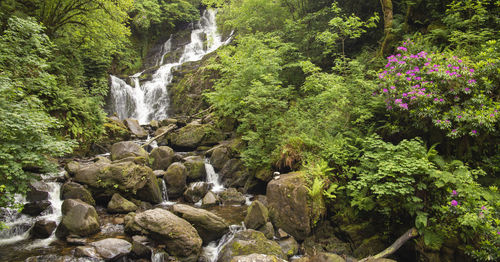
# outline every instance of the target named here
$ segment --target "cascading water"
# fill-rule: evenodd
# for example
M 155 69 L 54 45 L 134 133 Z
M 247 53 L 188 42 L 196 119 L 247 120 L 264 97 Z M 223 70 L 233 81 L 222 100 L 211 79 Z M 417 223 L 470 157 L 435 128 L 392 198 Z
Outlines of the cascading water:
M 46 220 L 53 221 L 59 224 L 62 217 L 61 207 L 62 201 L 60 198 L 60 193 L 61 183 L 55 182 L 46 182 L 50 189 L 48 201 L 51 203 L 51 208 L 49 208 L 40 215 L 42 216 L 33 217 L 20 213 L 13 209 L 2 209 L 3 214 L 2 219 L 9 228 L 5 230 L 0 231 L 0 246 L 8 245 L 28 239 L 30 236 L 29 232 L 31 228 L 37 220 Z M 48 238 L 34 241 L 30 245 L 25 247 L 28 249 L 47 246 L 56 239 L 55 232 Z M 20 196 L 16 197 L 16 203 L 25 204 L 26 200 Z M 46 179 L 49 177 L 44 177 L 42 178 Z
M 211 191 L 215 193 L 219 193 L 225 190 L 224 186 L 220 183 L 219 175 L 215 172 L 214 168 L 210 163 L 208 159 L 205 159 L 206 180 L 207 183 L 211 183 L 213 186 L 211 190 Z
M 217 28 L 215 20 L 216 10 L 205 10 L 199 21 L 195 24 L 195 28 L 191 33 L 191 39 L 190 43 L 183 47 L 183 52 L 178 61 L 174 63 L 163 64 L 165 55 L 172 51 L 172 37 L 163 45 L 157 58 L 158 70 L 152 75 L 152 79 L 141 84 L 139 78 L 142 72 L 131 76 L 134 87 L 130 86 L 124 81 L 114 76 L 111 76 L 111 106 L 110 113 L 115 113 L 122 119 L 129 117 L 137 119 L 140 124 L 147 124 L 151 119 L 159 120 L 167 118 L 167 112 L 169 105 L 169 98 L 166 86 L 172 82 L 172 71 L 180 67 L 183 63 L 201 60 L 205 55 L 214 51 L 221 46 L 228 43 L 231 40 L 222 41 L 221 35 L 217 34 Z
M 229 228 L 230 231 L 223 236 L 219 241 L 210 242 L 207 246 L 203 248 L 202 255 L 202 256 L 205 260 L 203 261 L 212 262 L 216 262 L 218 258 L 219 254 L 223 247 L 233 239 L 235 234 L 246 229 L 243 223 L 241 224 L 243 225 L 231 225 Z

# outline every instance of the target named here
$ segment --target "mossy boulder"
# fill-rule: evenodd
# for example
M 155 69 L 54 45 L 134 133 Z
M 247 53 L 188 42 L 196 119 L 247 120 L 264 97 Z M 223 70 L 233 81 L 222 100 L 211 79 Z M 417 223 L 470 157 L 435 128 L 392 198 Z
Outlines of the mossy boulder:
M 234 236 L 234 237 L 227 245 L 223 247 L 219 255 L 218 262 L 229 262 L 233 257 L 246 255 L 257 254 L 263 254 L 268 255 L 275 256 L 281 259 L 287 258 L 286 257 L 278 243 L 271 240 L 268 240 L 262 232 L 257 231 L 250 229 L 238 232 Z
M 193 226 L 185 220 L 164 209 L 156 208 L 136 214 L 128 218 L 128 222 L 125 227 L 125 231 L 130 234 L 139 234 L 146 235 L 160 244 L 165 246 L 165 251 L 172 255 L 177 257 L 180 261 L 187 262 L 196 262 L 201 250 L 202 240 Z
M 227 187 L 244 187 L 247 183 L 247 182 L 251 177 L 249 170 L 246 167 L 241 159 L 233 158 L 226 162 L 223 167 L 219 172 L 219 174 L 222 178 L 222 183 Z
M 241 204 L 239 205 L 245 204 L 246 200 L 245 196 L 234 188 L 229 188 L 219 194 L 220 201 L 221 201 L 223 205 L 236 205 Z
M 192 224 L 198 232 L 203 241 L 203 243 L 207 244 L 212 241 L 220 239 L 223 235 L 229 231 L 229 224 L 222 218 L 208 211 L 181 204 L 175 204 L 172 209 L 173 213 L 184 219 Z
M 152 170 L 148 167 L 136 164 L 132 162 L 127 162 L 111 163 L 103 161 L 98 162 L 87 165 L 79 169 L 74 178 L 74 181 L 87 185 L 95 197 L 98 196 L 109 200 L 114 193 L 119 192 L 124 195 L 129 195 L 139 199 L 153 203 L 160 203 L 162 200 L 161 190 L 157 180 Z
M 111 148 L 111 159 L 114 160 L 118 160 L 123 159 L 129 157 L 142 157 L 147 159 L 148 158 L 148 154 L 146 150 L 136 143 L 131 141 L 124 141 L 113 144 Z
M 64 200 L 67 199 L 79 199 L 91 205 L 95 206 L 96 203 L 89 190 L 86 189 L 83 185 L 73 182 L 68 182 L 63 185 L 61 189 L 60 198 Z
M 257 200 L 252 202 L 252 204 L 248 207 L 247 214 L 244 221 L 246 227 L 250 229 L 258 229 L 266 224 L 269 220 L 269 214 L 268 209 L 259 201 Z
M 125 240 L 116 238 L 109 238 L 90 243 L 90 246 L 94 248 L 97 254 L 102 258 L 106 259 L 106 261 L 115 261 L 119 259 L 124 257 L 130 253 L 132 249 L 132 244 Z
M 187 175 L 187 169 L 183 164 L 179 162 L 174 162 L 176 163 L 171 164 L 167 170 L 164 176 L 164 180 L 166 184 L 168 196 L 172 198 L 176 198 L 182 196 L 183 193 L 186 187 Z
M 191 182 L 205 180 L 206 176 L 205 162 L 203 158 L 199 156 L 191 156 L 184 158 L 184 164 L 187 169 L 187 178 L 189 182 Z
M 276 241 L 278 242 L 286 256 L 289 258 L 297 254 L 299 250 L 299 246 L 300 247 L 297 241 L 291 236 L 286 238 Z
M 281 175 L 280 178 L 272 181 L 267 186 L 267 198 L 270 215 L 274 225 L 284 230 L 298 240 L 303 240 L 311 234 L 315 222 L 313 218 L 318 217 L 317 210 L 325 210 L 324 206 L 320 208 L 313 209 L 313 205 L 325 205 L 322 201 L 319 203 L 313 203 L 308 193 L 307 183 L 303 173 L 293 173 Z
M 68 199 L 63 202 L 62 207 L 62 219 L 56 231 L 56 235 L 60 238 L 64 238 L 66 236 L 70 234 L 78 235 L 83 237 L 92 235 L 100 231 L 100 224 L 98 216 L 96 211 L 94 207 L 80 200 L 74 199 Z
M 386 245 L 380 236 L 376 235 L 373 236 L 362 241 L 360 245 L 354 250 L 354 257 L 358 258 L 362 258 L 367 257 L 371 255 L 374 255 L 382 251 L 386 248 Z
M 109 117 L 104 125 L 103 123 L 104 129 L 104 133 L 101 137 L 99 144 L 100 144 L 107 148 L 113 144 L 122 141 L 128 141 L 131 137 L 131 133 L 129 129 L 125 125 L 118 117 Z
M 133 202 L 129 201 L 116 192 L 112 197 L 109 203 L 108 202 L 107 211 L 110 213 L 127 213 L 132 212 L 137 210 L 139 208 Z
M 201 124 L 196 121 L 190 123 L 174 132 L 167 135 L 169 141 L 173 148 L 184 150 L 192 150 L 196 149 L 200 145 L 204 146 L 216 144 L 219 141 L 223 140 L 224 136 L 220 130 L 214 128 L 212 124 Z
M 340 256 L 336 254 L 323 252 L 321 252 L 311 257 L 309 261 L 312 262 L 345 262 L 345 260 Z
M 152 169 L 155 170 L 165 170 L 170 166 L 173 161 L 173 160 L 175 153 L 173 149 L 167 146 L 159 146 L 161 147 L 154 148 L 149 155 L 149 160 L 151 164 Z
M 45 219 L 40 220 L 36 221 L 34 225 L 30 231 L 30 236 L 36 239 L 44 239 L 50 237 L 53 232 L 56 228 L 58 224 L 54 221 L 49 220 Z

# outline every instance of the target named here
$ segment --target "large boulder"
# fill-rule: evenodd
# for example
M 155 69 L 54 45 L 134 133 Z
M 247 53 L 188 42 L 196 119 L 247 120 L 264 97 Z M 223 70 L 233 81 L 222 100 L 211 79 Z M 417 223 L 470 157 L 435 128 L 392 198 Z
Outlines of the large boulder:
M 83 185 L 73 182 L 67 182 L 62 186 L 61 191 L 61 199 L 65 200 L 66 199 L 79 199 L 91 205 L 95 205 L 96 203 L 89 190 L 86 189 Z
M 173 149 L 167 146 L 159 146 L 161 147 L 154 148 L 151 152 L 149 156 L 151 164 L 152 169 L 155 170 L 165 170 L 172 164 L 174 155 L 175 153 Z
M 286 260 L 281 259 L 275 256 L 270 255 L 256 254 L 250 254 L 252 255 L 238 256 L 237 256 L 231 259 L 231 262 L 286 262 Z
M 132 134 L 134 136 L 138 138 L 147 138 L 148 134 L 140 125 L 138 121 L 135 119 L 128 118 L 123 121 Z
M 183 195 L 185 200 L 190 203 L 195 203 L 201 200 L 208 192 L 211 188 L 211 184 L 210 184 L 206 182 L 192 182 L 194 183 L 190 183 Z
M 68 199 L 63 202 L 62 207 L 62 219 L 57 229 L 56 234 L 59 238 L 63 238 L 68 235 L 72 234 L 84 237 L 92 235 L 100 231 L 100 225 L 98 216 L 96 211 L 94 207 L 80 200 L 72 199 Z
M 263 226 L 268 222 L 269 218 L 269 214 L 268 209 L 259 201 L 257 200 L 252 202 L 252 203 L 248 208 L 247 214 L 244 221 L 246 227 L 250 229 L 256 229 L 256 230 Z
M 190 156 L 183 159 L 185 160 L 184 164 L 187 169 L 187 178 L 189 182 L 200 181 L 205 180 L 206 176 L 205 162 L 203 158 L 199 156 Z
M 224 139 L 223 133 L 219 130 L 215 128 L 210 124 L 201 124 L 197 121 L 194 121 L 168 135 L 171 145 L 175 148 L 190 150 L 194 150 L 201 145 L 212 145 Z
M 109 163 L 102 161 L 97 162 L 80 168 L 74 177 L 74 181 L 88 185 L 95 196 L 107 198 L 107 202 L 115 192 L 119 192 L 125 195 L 130 195 L 136 198 L 153 203 L 160 203 L 162 200 L 161 190 L 155 175 L 149 167 L 138 165 L 132 162 Z
M 90 247 L 91 245 L 101 257 L 107 260 L 115 260 L 121 257 L 123 257 L 130 253 L 132 249 L 132 244 L 127 241 L 122 239 L 112 238 L 108 238 L 102 240 L 90 243 Z
M 30 183 L 28 187 L 28 191 L 26 197 L 28 201 L 33 202 L 37 201 L 48 200 L 49 196 L 49 193 L 51 190 L 50 186 L 46 183 L 41 181 L 35 181 Z
M 182 195 L 186 187 L 187 173 L 186 167 L 180 162 L 176 162 L 171 164 L 167 170 L 166 174 L 164 176 L 164 180 L 167 187 L 167 191 L 169 198 L 176 198 Z
M 204 243 L 207 244 L 212 241 L 219 239 L 229 230 L 229 226 L 227 222 L 222 218 L 208 211 L 181 204 L 177 204 L 173 206 L 173 212 L 180 217 L 191 223 L 195 228 L 198 232 Z
M 310 235 L 314 222 L 314 218 L 318 217 L 317 210 L 324 210 L 324 203 L 313 203 L 309 196 L 306 181 L 302 173 L 281 174 L 280 178 L 272 181 L 267 186 L 267 194 L 268 206 L 273 224 L 287 232 L 298 240 L 303 240 Z M 318 206 L 313 209 L 313 204 Z
M 202 240 L 193 226 L 185 220 L 164 209 L 156 208 L 137 214 L 129 219 L 125 228 L 126 232 L 133 234 L 140 234 L 147 235 L 154 240 L 161 244 L 165 245 L 165 251 L 183 261 L 190 262 L 196 262 L 202 246 Z
M 219 202 L 219 200 L 216 194 L 211 191 L 210 191 L 203 197 L 202 202 L 202 207 L 208 207 L 217 205 Z
M 116 192 L 112 197 L 109 203 L 108 202 L 107 211 L 110 213 L 127 213 L 136 211 L 139 208 L 133 202 L 129 201 Z
M 299 246 L 300 247 L 298 243 L 292 236 L 288 236 L 288 237 L 280 239 L 277 241 L 278 243 L 281 247 L 283 251 L 286 255 L 289 258 L 297 254 L 299 250 Z
M 124 142 L 119 142 L 112 145 L 111 150 L 111 159 L 114 160 L 118 160 L 130 157 L 132 157 L 136 158 L 136 157 L 148 159 L 148 154 L 146 150 L 136 143 L 131 141 L 122 141 Z
M 287 258 L 286 257 L 278 243 L 267 239 L 262 232 L 257 231 L 250 229 L 246 230 L 235 233 L 234 238 L 223 247 L 219 255 L 218 262 L 229 262 L 233 257 L 245 255 L 258 254 L 263 254 L 268 255 L 275 256 L 281 259 Z
M 310 258 L 310 262 L 345 262 L 345 260 L 340 256 L 336 254 L 332 253 L 321 252 L 319 253 Z
M 218 171 L 222 169 L 226 162 L 229 161 L 230 157 L 230 152 L 228 148 L 224 146 L 217 146 L 217 147 L 213 149 L 211 155 L 210 159 L 210 163 L 213 165 L 214 169 Z

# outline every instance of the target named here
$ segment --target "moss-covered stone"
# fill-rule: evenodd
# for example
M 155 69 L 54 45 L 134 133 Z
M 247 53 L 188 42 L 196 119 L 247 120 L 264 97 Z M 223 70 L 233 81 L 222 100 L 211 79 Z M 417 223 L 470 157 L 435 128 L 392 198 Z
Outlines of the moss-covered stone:
M 187 178 L 189 182 L 200 181 L 205 180 L 206 175 L 205 162 L 203 158 L 199 156 L 190 156 L 183 159 L 185 160 L 184 164 L 187 169 Z
M 111 159 L 114 160 L 118 160 L 123 159 L 129 157 L 142 157 L 146 158 L 148 157 L 148 153 L 141 147 L 137 144 L 131 141 L 122 141 L 124 142 L 119 142 L 114 144 L 111 148 Z
M 183 164 L 179 162 L 175 162 L 169 166 L 165 175 L 164 178 L 167 188 L 167 192 L 169 197 L 173 198 L 180 197 L 183 193 L 186 187 L 187 173 L 187 169 Z
M 218 261 L 222 262 L 226 262 L 231 261 L 232 257 L 245 255 L 258 254 L 273 255 L 281 259 L 287 258 L 286 257 L 278 243 L 267 239 L 263 233 L 255 230 L 249 229 L 236 233 L 234 237 L 221 251 Z
M 137 210 L 139 208 L 133 202 L 129 201 L 116 192 L 112 197 L 107 207 L 107 211 L 111 213 L 127 213 L 132 212 Z
M 65 200 L 66 199 L 79 199 L 89 204 L 94 206 L 96 203 L 89 190 L 87 190 L 84 186 L 74 182 L 68 182 L 63 185 L 61 189 L 61 199 Z
M 247 214 L 244 221 L 246 227 L 250 229 L 258 229 L 263 226 L 268 222 L 269 218 L 269 214 L 268 209 L 259 201 L 257 200 L 252 202 L 252 203 L 248 208 Z
M 195 227 L 199 234 L 205 244 L 220 239 L 223 235 L 229 231 L 229 226 L 227 222 L 222 218 L 208 211 L 181 204 L 177 204 L 173 206 L 173 213 L 184 219 L 189 222 Z
M 173 161 L 173 158 L 175 153 L 173 149 L 167 146 L 159 146 L 161 147 L 154 148 L 149 155 L 149 160 L 151 164 L 152 169 L 155 170 L 166 170 L 170 165 Z
M 59 238 L 63 238 L 68 235 L 72 234 L 84 237 L 89 236 L 96 233 L 100 231 L 100 225 L 98 216 L 96 211 L 94 207 L 80 200 L 72 199 L 68 199 L 63 202 L 62 207 L 62 214 L 63 214 L 61 222 L 58 227 L 56 234 Z

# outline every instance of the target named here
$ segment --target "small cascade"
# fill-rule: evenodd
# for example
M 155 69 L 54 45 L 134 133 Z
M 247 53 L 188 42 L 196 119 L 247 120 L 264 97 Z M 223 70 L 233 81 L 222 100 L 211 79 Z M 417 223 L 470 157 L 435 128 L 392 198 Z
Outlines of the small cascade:
M 162 178 L 161 180 L 161 188 L 163 201 L 162 202 L 160 205 L 172 205 L 177 203 L 169 201 L 168 193 L 166 184 L 164 180 Z
M 61 183 L 55 182 L 46 182 L 50 189 L 48 200 L 51 202 L 51 206 L 38 217 L 32 217 L 18 212 L 14 209 L 4 208 L 0 211 L 2 219 L 9 228 L 1 231 L 0 232 L 0 246 L 9 245 L 28 239 L 30 236 L 29 232 L 30 230 L 37 220 L 46 220 L 55 221 L 58 225 L 62 217 L 61 207 L 63 202 L 60 198 Z M 36 240 L 26 247 L 28 249 L 47 246 L 55 240 L 56 240 L 55 229 L 50 237 L 46 239 Z M 27 203 L 26 199 L 19 196 L 17 196 L 15 201 L 18 203 L 23 204 Z
M 151 255 L 151 261 L 154 262 L 162 262 L 167 261 L 168 256 L 167 256 L 165 252 L 155 252 L 153 251 Z
M 206 178 L 206 182 L 209 183 L 211 183 L 213 186 L 211 190 L 211 191 L 215 193 L 219 193 L 225 190 L 224 186 L 222 185 L 220 181 L 219 176 L 215 171 L 213 166 L 210 163 L 208 159 L 205 159 Z
M 216 19 L 215 21 L 216 10 L 205 10 L 201 18 L 194 26 L 195 29 L 191 32 L 191 41 L 185 46 L 179 60 L 173 63 L 163 64 L 165 56 L 172 51 L 172 35 L 168 41 L 164 43 L 157 57 L 156 65 L 160 66 L 156 72 L 152 75 L 152 79 L 141 84 L 138 79 L 142 72 L 131 76 L 134 87 L 130 86 L 124 81 L 114 76 L 111 76 L 111 93 L 110 114 L 116 113 L 120 119 L 131 117 L 137 119 L 140 124 L 146 124 L 152 120 L 159 120 L 167 118 L 167 111 L 169 107 L 169 96 L 166 88 L 172 81 L 173 76 L 172 71 L 180 67 L 183 63 L 201 60 L 206 55 L 214 51 L 231 40 L 222 41 L 221 37 L 217 32 Z
M 233 239 L 236 233 L 241 231 L 246 230 L 245 226 L 243 223 L 240 225 L 231 225 L 229 228 L 230 231 L 223 236 L 219 241 L 210 242 L 207 246 L 203 248 L 201 257 L 202 256 L 205 260 L 203 261 L 212 262 L 216 262 L 218 258 L 219 254 L 223 247 Z

